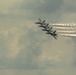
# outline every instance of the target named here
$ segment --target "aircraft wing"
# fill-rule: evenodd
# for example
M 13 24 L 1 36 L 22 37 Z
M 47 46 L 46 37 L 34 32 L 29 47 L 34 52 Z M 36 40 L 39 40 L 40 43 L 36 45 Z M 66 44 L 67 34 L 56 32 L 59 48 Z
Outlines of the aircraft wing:
M 46 20 L 43 21 L 43 22 L 44 23 Z
M 52 33 L 56 33 L 56 29 L 55 31 Z
M 58 39 L 56 37 L 53 38 Z

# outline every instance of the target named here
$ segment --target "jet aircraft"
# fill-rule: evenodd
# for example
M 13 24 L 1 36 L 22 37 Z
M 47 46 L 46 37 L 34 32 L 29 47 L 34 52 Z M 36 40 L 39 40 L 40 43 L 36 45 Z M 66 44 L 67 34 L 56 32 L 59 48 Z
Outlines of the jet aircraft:
M 57 30 L 53 31 L 53 27 L 50 28 L 48 25 L 49 25 L 49 23 L 45 23 L 46 20 L 42 21 L 39 17 L 39 22 L 35 22 L 35 24 L 40 24 L 39 28 L 40 27 L 41 27 L 45 28 L 41 30 L 46 31 L 48 32 L 45 34 L 49 34 L 52 35 L 56 40 L 58 36 L 57 35 L 56 31 Z
M 39 22 L 35 22 L 35 24 L 40 24 L 39 28 L 40 27 L 42 27 L 46 26 L 46 25 L 45 21 L 47 20 L 40 21 L 42 20 L 39 18 Z
M 50 28 L 47 24 L 46 27 L 43 28 L 46 28 L 41 30 L 45 31 L 52 31 L 52 29 L 53 27 Z
M 45 34 L 49 34 L 52 35 L 56 40 L 58 36 L 57 35 L 56 30 L 54 31 L 49 30 L 46 32 L 49 32 Z

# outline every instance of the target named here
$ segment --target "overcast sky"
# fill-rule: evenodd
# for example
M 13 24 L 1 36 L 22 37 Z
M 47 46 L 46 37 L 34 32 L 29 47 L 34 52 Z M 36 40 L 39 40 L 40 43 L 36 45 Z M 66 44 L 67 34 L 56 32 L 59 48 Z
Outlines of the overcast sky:
M 55 23 L 67 23 L 65 22 L 70 23 L 75 22 L 76 24 L 76 0 L 0 0 L 0 75 L 76 75 L 76 38 L 72 38 L 68 37 L 58 36 L 58 39 L 56 40 L 52 37 L 49 35 L 44 34 L 47 32 L 42 32 L 40 27 L 34 23 L 39 20 L 37 19 L 39 18 L 46 19 L 46 20 L 49 24 L 50 22 Z

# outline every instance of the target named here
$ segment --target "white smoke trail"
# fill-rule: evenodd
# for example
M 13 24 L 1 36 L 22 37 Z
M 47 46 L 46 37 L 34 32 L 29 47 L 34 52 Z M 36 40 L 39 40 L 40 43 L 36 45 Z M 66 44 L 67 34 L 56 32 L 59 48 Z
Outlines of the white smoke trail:
M 50 25 L 55 29 L 53 30 L 57 30 L 58 35 L 60 35 L 68 37 L 76 37 L 76 24 L 72 23 L 74 24 L 70 23 L 68 23 L 62 24 L 64 23 L 60 24 L 62 23 L 56 24 L 58 23 L 55 24 L 51 23 Z
M 56 32 L 61 33 L 67 33 L 72 34 L 70 33 L 75 34 L 76 32 L 76 31 L 59 31 L 59 30 Z
M 66 24 L 62 23 L 50 23 L 49 25 L 53 26 L 57 26 L 64 27 L 62 26 L 70 27 L 68 26 L 72 27 L 76 27 L 76 24 L 74 23 L 64 23 Z
M 68 37 L 76 37 L 76 34 L 58 34 L 60 35 Z
M 76 29 L 76 27 L 69 27 L 71 26 L 67 27 L 66 26 L 64 27 L 54 27 L 52 28 L 59 29 Z

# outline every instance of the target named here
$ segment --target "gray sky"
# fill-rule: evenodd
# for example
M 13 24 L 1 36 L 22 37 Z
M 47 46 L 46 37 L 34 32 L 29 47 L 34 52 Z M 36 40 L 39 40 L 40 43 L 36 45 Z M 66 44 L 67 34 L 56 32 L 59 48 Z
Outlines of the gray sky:
M 76 1 L 74 0 L 30 0 L 32 1 L 26 0 L 3 0 L 1 1 L 0 2 L 0 74 L 3 75 L 76 75 L 76 42 L 76 38 L 65 37 L 61 36 L 58 37 L 58 40 L 56 40 L 52 37 L 50 35 L 46 35 L 44 31 L 43 33 L 40 28 L 34 22 L 38 21 L 38 18 L 46 19 L 48 23 L 58 23 L 75 22 L 76 24 Z

